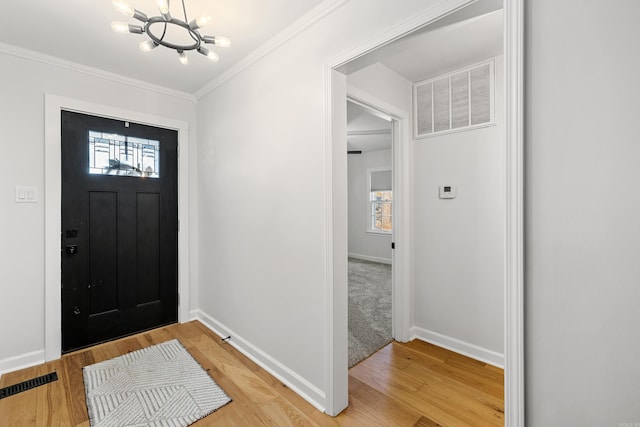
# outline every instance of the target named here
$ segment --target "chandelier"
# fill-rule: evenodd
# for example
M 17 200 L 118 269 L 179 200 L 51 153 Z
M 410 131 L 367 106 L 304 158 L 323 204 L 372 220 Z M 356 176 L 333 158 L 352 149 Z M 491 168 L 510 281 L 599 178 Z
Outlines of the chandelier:
M 113 6 L 119 11 L 144 23 L 144 25 L 134 25 L 123 22 L 112 22 L 111 26 L 114 31 L 122 33 L 130 33 L 139 34 L 146 33 L 149 39 L 141 42 L 139 46 L 142 51 L 147 52 L 161 45 L 177 51 L 181 63 L 185 65 L 189 62 L 185 52 L 194 50 L 216 62 L 219 58 L 217 53 L 203 46 L 203 44 L 210 44 L 221 47 L 230 47 L 230 40 L 225 37 L 201 35 L 198 30 L 212 20 L 209 16 L 204 16 L 188 21 L 184 0 L 182 0 L 182 8 L 184 16 L 184 20 L 173 17 L 170 13 L 169 0 L 158 0 L 158 4 L 160 15 L 149 17 L 144 13 L 132 7 L 120 0 L 113 0 Z M 174 36 L 169 42 L 168 31 Z M 176 33 L 180 37 L 175 37 Z

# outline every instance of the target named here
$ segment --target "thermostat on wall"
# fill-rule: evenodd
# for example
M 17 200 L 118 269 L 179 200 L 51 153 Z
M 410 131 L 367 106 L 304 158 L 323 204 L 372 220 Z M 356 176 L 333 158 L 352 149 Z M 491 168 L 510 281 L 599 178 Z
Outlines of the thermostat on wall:
M 439 187 L 439 195 L 440 199 L 452 199 L 456 197 L 456 187 L 451 185 L 444 185 Z

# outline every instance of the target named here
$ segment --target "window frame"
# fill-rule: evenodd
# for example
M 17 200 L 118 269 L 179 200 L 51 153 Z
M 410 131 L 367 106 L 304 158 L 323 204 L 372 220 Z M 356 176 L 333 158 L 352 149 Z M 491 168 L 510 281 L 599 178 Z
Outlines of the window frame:
M 393 231 L 393 172 L 391 167 L 378 167 L 376 168 L 368 168 L 366 172 L 367 176 L 366 198 L 367 200 L 366 219 L 367 227 L 366 232 L 371 234 L 386 235 L 392 235 Z M 371 188 L 372 174 L 376 172 L 386 172 L 386 171 L 390 172 L 391 178 L 391 189 L 387 190 L 377 190 L 380 191 L 389 191 L 391 194 L 391 200 L 382 202 L 391 204 L 391 214 L 389 215 L 391 224 L 391 230 L 386 230 L 374 228 L 374 203 L 381 203 L 371 197 L 373 192 Z

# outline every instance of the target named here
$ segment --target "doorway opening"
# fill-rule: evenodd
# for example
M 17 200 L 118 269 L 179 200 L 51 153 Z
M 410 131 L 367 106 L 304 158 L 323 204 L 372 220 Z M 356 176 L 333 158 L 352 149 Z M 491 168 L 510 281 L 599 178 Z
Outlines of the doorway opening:
M 393 166 L 394 120 L 386 114 L 352 98 L 347 101 L 348 221 L 348 366 L 352 367 L 389 343 L 394 339 L 393 328 L 393 239 L 394 203 Z
M 521 2 L 514 4 L 491 0 L 459 4 L 446 11 L 425 11 L 424 15 L 394 30 L 395 37 L 385 34 L 327 63 L 331 113 L 328 125 L 331 137 L 328 158 L 330 201 L 332 207 L 329 270 L 332 290 L 328 295 L 329 314 L 333 316 L 327 326 L 329 341 L 334 344 L 328 350 L 328 414 L 338 414 L 348 403 L 346 364 L 342 362 L 342 346 L 346 341 L 346 306 L 343 311 L 347 278 L 346 243 L 339 236 L 347 234 L 347 197 L 339 187 L 346 184 L 346 107 L 340 107 L 354 90 L 363 96 L 380 100 L 411 117 L 411 125 L 416 126 L 415 84 L 446 77 L 447 85 L 438 84 L 437 90 L 446 87 L 446 108 L 442 108 L 443 96 L 431 97 L 432 111 L 439 108 L 447 117 L 437 116 L 438 122 L 430 131 L 445 132 L 451 141 L 463 132 L 453 125 L 452 112 L 457 121 L 459 110 L 451 107 L 452 90 L 459 101 L 458 83 L 466 70 L 468 83 L 477 76 L 474 66 L 491 59 L 502 80 L 494 85 L 501 90 L 494 97 L 502 104 L 494 114 L 502 121 L 499 129 L 491 119 L 488 124 L 469 119 L 475 129 L 498 129 L 499 140 L 490 155 L 472 151 L 451 156 L 454 166 L 446 168 L 431 164 L 428 170 L 459 170 L 484 179 L 484 174 L 467 167 L 470 160 L 482 160 L 489 157 L 498 163 L 491 176 L 494 206 L 484 212 L 493 212 L 495 230 L 499 230 L 495 244 L 490 251 L 495 262 L 489 268 L 498 279 L 491 293 L 493 309 L 487 310 L 489 323 L 501 323 L 496 327 L 483 327 L 472 320 L 483 304 L 478 303 L 463 319 L 473 331 L 471 335 L 447 333 L 419 325 L 424 319 L 415 316 L 424 313 L 415 306 L 417 286 L 425 283 L 418 276 L 426 271 L 418 252 L 429 253 L 413 235 L 417 223 L 423 220 L 414 209 L 420 198 L 434 197 L 438 207 L 451 208 L 454 204 L 445 205 L 443 199 L 462 200 L 461 186 L 448 176 L 426 180 L 424 172 L 415 161 L 416 149 L 428 126 L 419 122 L 421 132 L 415 132 L 408 127 L 409 119 L 402 125 L 401 152 L 395 153 L 394 163 L 406 164 L 399 178 L 406 192 L 404 202 L 399 203 L 400 228 L 394 230 L 395 256 L 404 251 L 402 266 L 394 262 L 394 275 L 401 273 L 407 288 L 394 284 L 394 288 L 406 291 L 396 296 L 408 302 L 396 306 L 409 308 L 402 315 L 394 314 L 401 322 L 397 339 L 403 341 L 418 338 L 439 344 L 488 363 L 505 366 L 505 423 L 519 425 L 522 415 L 522 248 L 521 169 L 522 165 L 521 90 Z M 441 56 L 441 60 L 413 52 L 413 62 L 445 67 L 417 78 L 405 78 L 399 90 L 389 89 L 388 83 L 403 73 L 388 64 L 380 64 L 382 57 L 396 47 L 405 46 L 416 36 L 439 32 L 442 37 L 429 47 Z M 466 58 L 464 63 L 444 63 L 453 51 L 445 44 L 453 40 L 481 53 L 476 35 L 487 33 L 483 31 L 458 38 L 451 36 L 450 29 L 468 25 L 480 25 L 485 16 L 493 13 L 502 15 L 494 33 L 500 52 L 473 59 Z M 488 254 L 471 249 L 463 244 L 457 244 L 460 253 L 451 252 L 451 247 L 441 252 L 438 247 L 430 251 L 437 254 L 450 252 L 440 267 L 456 272 L 487 265 L 482 260 L 472 263 L 455 263 L 459 255 L 472 252 L 484 257 Z M 482 203 L 483 197 L 473 191 L 472 179 L 463 179 L 467 196 Z M 358 83 L 352 77 L 367 68 L 373 68 L 381 79 L 361 74 Z M 456 146 L 455 142 L 451 144 L 423 143 L 421 147 L 439 148 Z M 481 294 L 472 292 L 458 292 L 461 302 Z M 425 112 L 426 101 L 419 106 Z M 481 345 L 473 342 L 480 336 Z M 492 337 L 482 335 L 489 330 Z M 438 313 L 438 306 L 429 313 Z M 447 218 L 462 218 L 453 214 Z M 447 236 L 441 236 L 440 241 L 446 241 Z M 493 82 L 486 85 L 494 90 Z

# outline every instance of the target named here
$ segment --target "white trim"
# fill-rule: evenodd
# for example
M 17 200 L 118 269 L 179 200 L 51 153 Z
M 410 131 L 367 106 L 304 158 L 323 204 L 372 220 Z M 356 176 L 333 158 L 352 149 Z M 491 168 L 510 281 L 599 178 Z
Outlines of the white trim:
M 346 127 L 347 105 L 347 86 L 346 77 L 330 66 L 325 66 L 325 118 L 326 122 L 325 151 L 325 193 L 326 267 L 325 362 L 325 375 L 326 413 L 335 417 L 348 406 L 348 333 L 347 329 L 348 315 L 347 303 L 348 259 L 348 243 L 347 154 Z
M 354 253 L 350 253 L 349 252 L 348 257 L 366 261 L 375 262 L 379 263 L 392 265 L 392 259 L 383 258 L 360 254 Z
M 474 359 L 500 368 L 504 368 L 504 355 L 494 351 L 439 333 L 414 326 L 410 329 L 411 340 L 418 339 L 452 351 Z
M 434 137 L 439 137 L 451 134 L 470 131 L 485 128 L 498 126 L 496 122 L 492 123 L 487 122 L 489 123 L 484 123 L 470 126 L 453 129 L 444 130 L 436 132 L 429 134 L 425 134 L 418 136 L 414 136 L 415 142 L 418 143 L 429 138 Z
M 505 276 L 505 355 L 506 359 L 505 374 L 505 425 L 509 427 L 525 426 L 524 345 L 524 217 L 523 199 L 524 195 L 523 166 L 524 104 L 523 100 L 524 86 L 523 80 L 524 60 L 524 0 L 504 1 L 505 15 L 504 51 L 505 55 L 505 102 L 506 176 L 506 237 L 505 241 L 507 258 Z
M 195 103 L 196 99 L 193 95 L 186 92 L 171 89 L 139 80 L 112 73 L 99 69 L 65 60 L 38 52 L 21 48 L 11 45 L 0 43 L 0 53 L 9 55 L 73 71 L 138 88 L 173 97 L 186 100 Z
M 219 76 L 195 92 L 195 98 L 200 99 L 253 64 L 293 38 L 350 0 L 325 0 L 281 32 L 266 42 L 232 66 Z
M 222 338 L 231 337 L 228 343 L 294 391 L 321 412 L 324 412 L 325 395 L 322 390 L 312 384 L 280 362 L 228 328 L 220 322 L 199 309 L 194 309 L 189 315 L 192 320 L 197 320 Z
M 366 230 L 366 233 L 371 235 L 374 236 L 378 236 L 382 237 L 387 236 L 393 236 L 393 234 L 391 231 L 377 230 Z
M 45 362 L 45 350 L 39 350 L 32 352 L 7 358 L 0 360 L 0 377 L 6 373 L 39 365 Z
M 349 136 L 359 136 L 380 135 L 391 135 L 393 130 L 389 129 L 374 129 L 372 130 L 348 131 L 347 134 Z M 374 151 L 376 150 L 372 150 L 370 151 Z
M 97 115 L 104 117 L 133 121 L 139 123 L 178 130 L 178 144 L 180 148 L 178 162 L 178 216 L 180 227 L 178 238 L 178 286 L 180 301 L 178 312 L 178 322 L 187 321 L 189 314 L 189 247 L 189 170 L 188 166 L 189 152 L 189 131 L 187 122 L 118 108 L 45 93 L 45 272 L 45 360 L 49 361 L 60 358 L 61 352 L 61 253 L 60 249 L 61 227 L 61 109 Z
M 524 35 L 523 18 L 523 0 L 504 1 L 505 15 L 505 74 L 507 168 L 506 217 L 505 328 L 505 427 L 524 427 L 524 361 L 523 344 L 524 340 L 523 315 L 523 179 L 523 39 Z M 327 208 L 326 216 L 327 232 L 327 285 L 325 338 L 327 343 L 326 380 L 326 396 L 343 395 L 346 382 L 335 367 L 339 366 L 342 355 L 339 339 L 335 332 L 339 326 L 334 323 L 335 293 L 340 290 L 333 274 L 334 264 L 343 249 L 338 245 L 342 242 L 335 238 L 333 215 L 341 212 L 341 207 L 335 204 L 334 190 L 333 143 L 333 101 L 338 98 L 332 71 L 350 61 L 407 34 L 473 2 L 472 0 L 442 0 L 423 12 L 338 56 L 327 62 L 325 70 L 326 104 L 326 138 L 325 181 Z M 332 408 L 333 401 L 328 398 L 328 413 Z

